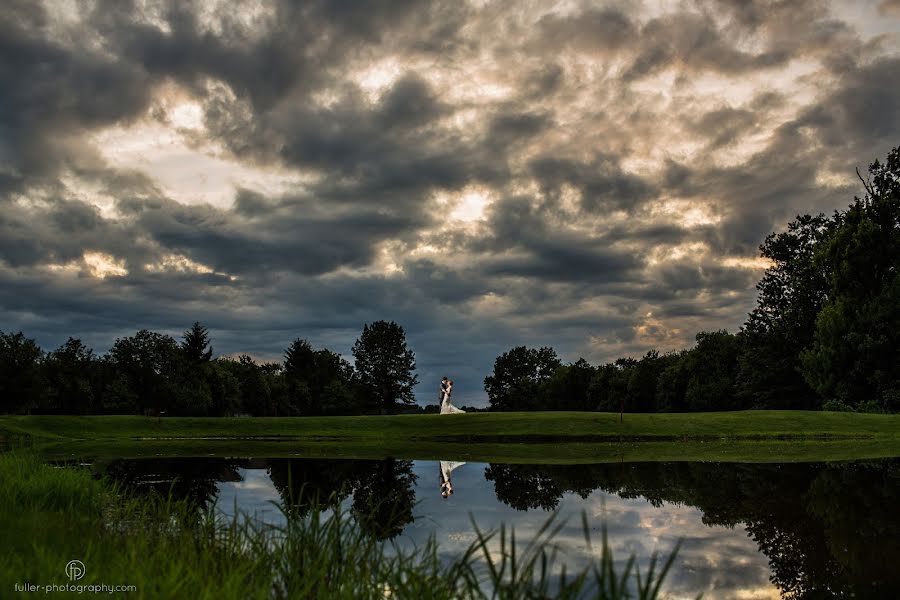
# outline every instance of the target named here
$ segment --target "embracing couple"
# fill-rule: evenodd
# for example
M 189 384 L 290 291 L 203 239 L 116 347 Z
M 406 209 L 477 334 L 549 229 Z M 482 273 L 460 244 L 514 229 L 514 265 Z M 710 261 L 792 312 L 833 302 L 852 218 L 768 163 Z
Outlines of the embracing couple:
M 451 400 L 453 381 L 446 376 L 441 380 L 440 389 L 440 414 L 454 414 L 463 413 L 466 412 L 452 405 Z

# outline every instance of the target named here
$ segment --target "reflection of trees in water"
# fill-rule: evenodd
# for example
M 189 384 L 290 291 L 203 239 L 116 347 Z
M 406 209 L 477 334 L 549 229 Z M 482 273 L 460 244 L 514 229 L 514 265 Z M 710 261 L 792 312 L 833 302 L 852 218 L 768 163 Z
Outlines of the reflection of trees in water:
M 376 461 L 287 459 L 273 459 L 269 461 L 268 472 L 290 515 L 302 516 L 307 514 L 314 503 L 339 502 L 353 494 L 351 511 L 363 529 L 377 539 L 386 539 L 394 537 L 400 533 L 405 525 L 413 521 L 412 511 L 415 501 L 414 485 L 416 478 L 412 471 L 413 461 L 389 459 Z
M 900 497 L 900 460 L 862 463 L 814 464 L 762 464 L 664 463 L 580 465 L 571 466 L 490 464 L 484 476 L 494 482 L 498 499 L 516 509 L 541 508 L 548 510 L 555 508 L 566 491 L 585 496 L 596 488 L 626 498 L 645 498 L 657 507 L 664 502 L 683 503 L 701 509 L 705 525 L 734 526 L 743 523 L 770 563 L 773 581 L 789 600 L 851 596 L 870 598 L 900 598 L 900 520 L 896 515 L 896 499 Z
M 812 483 L 808 497 L 807 508 L 810 514 L 822 523 L 827 546 L 844 578 L 857 583 L 860 589 L 866 590 L 866 597 L 883 597 L 900 598 L 900 518 L 897 513 L 897 502 L 900 497 L 900 461 L 892 461 L 892 467 L 886 467 L 886 463 L 867 463 L 855 465 L 844 465 L 824 470 Z
M 304 517 L 314 505 L 328 504 L 335 501 L 339 502 L 347 497 L 358 479 L 364 471 L 360 462 L 348 460 L 312 459 L 294 459 L 281 458 L 267 460 L 267 471 L 275 488 L 279 493 L 283 505 L 289 515 Z
M 574 492 L 585 498 L 597 487 L 581 478 L 582 466 L 553 466 L 549 469 L 541 465 L 524 465 L 490 464 L 485 471 L 485 479 L 494 482 L 496 495 L 499 500 L 518 510 L 525 510 L 539 508 L 549 511 L 555 509 L 565 492 Z
M 362 527 L 377 539 L 393 538 L 400 533 L 405 525 L 414 521 L 412 512 L 415 501 L 414 485 L 416 478 L 412 471 L 413 461 L 388 459 L 375 462 L 372 470 L 364 477 L 360 479 L 358 486 L 354 489 L 352 509 L 354 515 Z
M 162 497 L 168 497 L 170 493 L 173 500 L 191 500 L 198 507 L 204 509 L 210 508 L 215 503 L 218 493 L 218 483 L 224 481 L 240 481 L 241 477 L 238 471 L 243 461 L 219 458 L 160 458 L 158 459 L 120 459 L 114 460 L 105 465 L 98 465 L 107 476 L 136 494 L 156 494 Z

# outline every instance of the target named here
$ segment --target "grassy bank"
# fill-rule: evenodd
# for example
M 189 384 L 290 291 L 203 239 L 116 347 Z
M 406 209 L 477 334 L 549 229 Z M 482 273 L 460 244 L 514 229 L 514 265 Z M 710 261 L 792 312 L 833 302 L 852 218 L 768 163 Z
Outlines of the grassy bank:
M 834 438 L 882 439 L 900 438 L 900 415 L 889 415 L 800 411 L 742 411 L 737 412 L 628 414 L 621 423 L 618 414 L 585 412 L 483 413 L 447 416 L 437 415 L 253 418 L 216 418 L 113 416 L 0 416 L 0 433 L 61 440 L 95 440 L 233 438 L 359 441 L 398 440 L 473 443 L 644 441 L 791 440 Z
M 765 462 L 865 459 L 900 456 L 900 415 L 883 415 L 794 411 L 746 411 L 721 413 L 630 414 L 621 422 L 616 414 L 555 412 L 442 415 L 276 418 L 154 418 L 134 416 L 0 416 L 0 435 L 30 442 L 44 457 L 237 456 L 289 456 L 347 458 L 377 458 L 391 456 L 402 458 L 544 463 L 699 460 Z
M 225 522 L 184 502 L 134 497 L 75 468 L 52 468 L 30 454 L 10 453 L 0 456 L 0 529 L 5 540 L 0 546 L 0 589 L 13 598 L 17 584 L 66 585 L 65 565 L 75 558 L 85 564 L 85 575 L 75 586 L 134 586 L 106 593 L 107 597 L 232 599 L 307 598 L 521 598 L 624 598 L 627 590 L 649 599 L 657 597 L 666 569 L 638 577 L 630 563 L 617 572 L 605 541 L 594 564 L 564 580 L 555 574 L 552 556 L 553 522 L 522 552 L 508 532 L 480 533 L 467 551 L 449 563 L 440 560 L 433 543 L 405 554 L 367 537 L 355 523 L 340 511 L 289 518 L 286 527 L 265 526 L 239 516 Z
M 425 460 L 460 460 L 464 461 L 539 464 L 576 464 L 614 462 L 669 462 L 692 461 L 741 462 L 806 462 L 874 459 L 900 456 L 900 439 L 874 439 L 731 441 L 724 441 L 557 443 L 471 443 L 396 440 L 362 441 L 353 440 L 331 441 L 183 440 L 142 440 L 58 441 L 31 446 L 45 459 L 101 459 L 169 457 L 234 457 L 378 459 L 390 457 Z

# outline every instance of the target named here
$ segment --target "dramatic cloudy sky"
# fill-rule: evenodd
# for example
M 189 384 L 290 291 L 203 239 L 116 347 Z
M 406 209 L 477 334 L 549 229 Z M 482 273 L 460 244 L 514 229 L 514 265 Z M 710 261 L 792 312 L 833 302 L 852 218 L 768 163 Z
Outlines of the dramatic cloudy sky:
M 55 1 L 5 0 L 0 15 L 0 330 L 25 332 L 49 350 L 74 334 L 104 353 L 114 339 L 143 327 L 178 334 L 196 319 L 210 326 L 216 353 L 244 352 L 271 360 L 296 336 L 347 355 L 363 324 L 381 318 L 403 324 L 420 365 L 420 400 L 431 399 L 439 375 L 455 376 L 462 402 L 477 402 L 494 357 L 514 345 L 553 345 L 565 360 L 602 360 L 688 346 L 697 330 L 739 327 L 755 299 L 754 284 L 765 267 L 756 250 L 765 235 L 799 213 L 843 208 L 860 189 L 854 172 L 900 143 L 900 3 L 896 0 L 745 2 L 739 0 L 666 2 L 353 1 L 311 2 Z

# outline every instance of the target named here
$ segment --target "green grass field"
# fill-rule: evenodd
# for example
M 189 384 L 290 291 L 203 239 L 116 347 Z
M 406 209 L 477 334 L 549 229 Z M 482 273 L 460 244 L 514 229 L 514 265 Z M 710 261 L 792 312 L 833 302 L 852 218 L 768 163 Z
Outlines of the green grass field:
M 837 437 L 900 437 L 900 415 L 888 415 L 799 411 L 742 411 L 738 412 L 628 414 L 621 423 L 618 414 L 587 412 L 478 413 L 461 415 L 354 416 L 346 417 L 215 418 L 114 416 L 0 416 L 0 431 L 16 434 L 72 439 L 197 438 L 240 438 L 351 439 L 361 440 L 394 438 L 467 442 L 496 441 L 600 441 L 623 438 L 656 441 L 678 439 L 766 439 Z
M 782 461 L 839 460 L 900 456 L 900 415 L 884 415 L 795 411 L 747 411 L 739 412 L 658 414 L 627 414 L 621 423 L 617 414 L 560 412 L 518 413 L 483 413 L 447 416 L 435 415 L 281 418 L 154 418 L 135 416 L 0 416 L 0 435 L 29 439 L 46 456 L 320 456 L 355 458 L 397 457 L 484 460 L 515 462 L 587 462 L 661 460 Z

